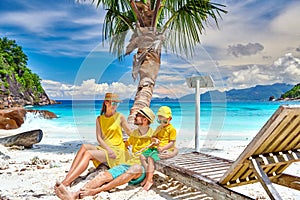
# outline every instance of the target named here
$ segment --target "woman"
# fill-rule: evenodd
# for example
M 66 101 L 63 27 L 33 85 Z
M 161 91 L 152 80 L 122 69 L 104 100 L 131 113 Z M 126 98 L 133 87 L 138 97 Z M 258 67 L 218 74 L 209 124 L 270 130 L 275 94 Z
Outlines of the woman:
M 125 161 L 125 146 L 123 140 L 122 131 L 122 127 L 129 136 L 131 131 L 125 117 L 121 114 L 115 111 L 117 108 L 120 101 L 117 94 L 110 93 L 106 93 L 101 112 L 100 116 L 97 117 L 96 122 L 96 136 L 100 146 L 96 146 L 89 144 L 83 144 L 77 154 L 66 177 L 62 182 L 63 185 L 68 186 L 83 172 L 87 169 L 90 159 L 94 162 L 95 168 L 102 163 L 106 162 L 110 168 L 120 164 Z

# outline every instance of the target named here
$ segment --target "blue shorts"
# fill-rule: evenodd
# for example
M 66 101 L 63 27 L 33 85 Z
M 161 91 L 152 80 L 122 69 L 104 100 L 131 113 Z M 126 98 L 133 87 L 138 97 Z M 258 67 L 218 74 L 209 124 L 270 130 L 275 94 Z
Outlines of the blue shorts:
M 108 170 L 108 172 L 112 175 L 113 179 L 115 179 L 125 173 L 131 166 L 126 164 L 122 164 L 118 165 Z M 146 176 L 144 167 L 142 167 L 142 169 L 143 171 L 141 176 L 136 179 L 133 179 L 130 181 L 129 182 L 130 185 L 133 185 L 141 183 L 144 180 L 145 176 Z

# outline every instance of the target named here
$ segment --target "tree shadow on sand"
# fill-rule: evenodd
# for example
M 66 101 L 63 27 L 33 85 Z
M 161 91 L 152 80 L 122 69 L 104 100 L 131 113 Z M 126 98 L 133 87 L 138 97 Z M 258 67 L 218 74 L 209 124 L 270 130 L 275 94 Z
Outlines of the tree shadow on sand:
M 82 142 L 82 141 L 75 140 L 75 141 L 62 142 L 58 144 L 46 144 L 40 143 L 42 144 L 36 144 L 30 149 L 26 149 L 26 151 L 37 152 L 55 153 L 70 154 L 76 153 L 79 149 L 83 143 Z

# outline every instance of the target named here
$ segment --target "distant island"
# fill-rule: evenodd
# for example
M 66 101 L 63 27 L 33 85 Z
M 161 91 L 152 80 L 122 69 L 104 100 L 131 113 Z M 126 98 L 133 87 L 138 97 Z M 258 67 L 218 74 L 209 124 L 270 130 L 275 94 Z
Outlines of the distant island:
M 242 89 L 234 89 L 222 92 L 217 90 L 209 91 L 204 93 L 200 95 L 201 102 L 209 102 L 213 99 L 210 98 L 214 96 L 214 100 L 222 99 L 225 98 L 227 102 L 239 102 L 258 101 L 283 100 L 287 100 L 296 99 L 296 95 L 300 99 L 299 90 L 300 84 L 295 86 L 290 84 L 281 83 L 277 83 L 272 85 L 256 85 L 258 86 Z M 173 101 L 188 102 L 195 101 L 195 93 L 187 95 L 177 98 L 171 98 L 167 97 L 161 98 L 153 98 L 152 101 Z M 294 94 L 299 94 L 297 95 Z
M 300 83 L 299 83 L 290 90 L 286 92 L 282 95 L 281 96 L 281 97 L 277 99 L 275 99 L 280 101 L 285 100 L 299 100 L 300 102 Z

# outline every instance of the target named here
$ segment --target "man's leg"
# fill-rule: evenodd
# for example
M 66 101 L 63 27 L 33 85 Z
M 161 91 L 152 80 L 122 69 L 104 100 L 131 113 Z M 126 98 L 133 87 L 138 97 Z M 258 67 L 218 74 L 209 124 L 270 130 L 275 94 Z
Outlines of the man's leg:
M 93 196 L 101 192 L 100 188 L 104 183 L 109 182 L 113 180 L 113 177 L 109 171 L 103 171 L 105 172 L 100 172 L 97 176 L 88 182 L 77 192 L 75 193 L 81 198 L 82 198 L 86 196 Z M 75 194 L 74 195 L 75 197 Z
M 105 183 L 109 182 L 113 180 L 113 176 L 107 171 L 103 171 L 105 172 L 100 172 L 97 176 L 88 182 L 83 186 L 83 188 L 88 189 L 94 189 L 101 186 Z
M 129 182 L 130 180 L 139 178 L 142 174 L 143 173 L 142 166 L 140 165 L 133 165 L 123 174 L 114 179 L 106 184 L 103 185 L 99 188 L 93 189 L 83 188 L 80 192 L 80 196 L 83 197 L 88 196 L 95 192 L 98 192 L 92 195 L 94 195 L 98 193 L 103 191 L 107 191 L 112 189 L 116 187 L 124 184 Z
M 116 187 L 124 184 L 127 183 L 133 179 L 135 179 L 139 178 L 142 174 L 143 173 L 142 166 L 137 164 L 132 166 L 126 171 L 126 172 L 112 181 L 102 186 L 101 185 L 102 191 L 107 191 Z

